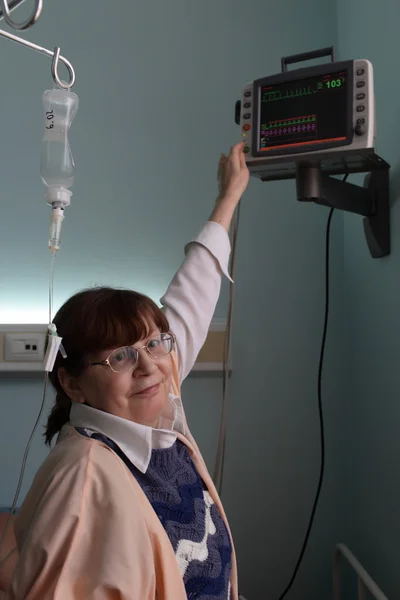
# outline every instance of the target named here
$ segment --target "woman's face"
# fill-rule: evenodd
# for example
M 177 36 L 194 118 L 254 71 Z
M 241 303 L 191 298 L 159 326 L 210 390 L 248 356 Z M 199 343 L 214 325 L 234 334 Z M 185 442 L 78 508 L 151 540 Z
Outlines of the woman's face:
M 122 372 L 115 372 L 105 365 L 87 366 L 79 377 L 72 377 L 63 369 L 59 369 L 59 380 L 64 390 L 73 402 L 86 403 L 92 407 L 103 411 L 147 426 L 156 427 L 169 395 L 171 384 L 172 362 L 170 354 L 162 358 L 152 358 L 144 347 L 150 340 L 160 337 L 160 331 L 154 325 L 149 328 L 148 336 L 133 344 L 133 348 L 141 348 L 138 354 L 138 362 L 133 370 Z M 88 362 L 99 362 L 105 360 L 114 348 L 105 351 L 93 354 L 88 357 Z

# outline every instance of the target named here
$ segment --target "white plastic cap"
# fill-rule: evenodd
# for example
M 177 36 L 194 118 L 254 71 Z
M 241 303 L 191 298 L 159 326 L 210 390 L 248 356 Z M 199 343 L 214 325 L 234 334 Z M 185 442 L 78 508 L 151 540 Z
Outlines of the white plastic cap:
M 69 205 L 71 201 L 72 192 L 66 188 L 60 187 L 49 187 L 46 194 L 46 201 L 49 205 L 53 205 L 56 203 L 64 207 Z
M 43 362 L 44 371 L 52 372 L 62 340 L 62 338 L 52 334 L 48 334 L 47 339 L 47 346 L 45 356 Z

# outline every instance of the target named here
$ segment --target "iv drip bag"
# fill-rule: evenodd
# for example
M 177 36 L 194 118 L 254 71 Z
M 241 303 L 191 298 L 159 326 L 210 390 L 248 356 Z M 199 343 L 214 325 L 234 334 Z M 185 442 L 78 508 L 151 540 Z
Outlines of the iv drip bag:
M 41 175 L 43 183 L 47 186 L 46 202 L 54 207 L 58 206 L 62 208 L 70 204 L 70 198 L 72 194 L 70 190 L 74 182 L 74 176 L 75 166 L 68 139 L 68 131 L 77 112 L 79 103 L 79 98 L 75 93 L 68 90 L 54 89 L 45 91 L 43 95 L 44 117 L 44 133 L 41 157 Z

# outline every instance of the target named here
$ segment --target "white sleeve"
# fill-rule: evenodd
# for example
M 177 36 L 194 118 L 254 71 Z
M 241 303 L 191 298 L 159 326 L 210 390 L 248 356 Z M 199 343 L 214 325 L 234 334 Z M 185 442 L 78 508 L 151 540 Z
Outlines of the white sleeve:
M 208 221 L 198 236 L 186 245 L 184 262 L 172 280 L 165 295 L 161 299 L 164 311 L 170 325 L 170 330 L 176 337 L 179 362 L 180 380 L 183 381 L 190 372 L 205 341 L 220 293 L 222 274 L 231 279 L 228 272 L 228 264 L 231 247 L 228 234 L 222 226 L 214 222 Z

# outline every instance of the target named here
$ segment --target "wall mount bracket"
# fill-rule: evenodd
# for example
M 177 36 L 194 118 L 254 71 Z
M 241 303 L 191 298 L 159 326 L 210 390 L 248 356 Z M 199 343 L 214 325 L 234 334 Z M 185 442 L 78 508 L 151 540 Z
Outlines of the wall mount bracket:
M 368 173 L 364 181 L 364 186 L 356 185 L 343 180 L 336 179 L 323 172 L 320 165 L 296 164 L 296 181 L 297 199 L 302 202 L 310 202 L 364 216 L 363 224 L 366 241 L 372 258 L 381 258 L 390 254 L 391 247 L 390 232 L 389 170 L 390 166 L 381 159 L 379 168 Z

